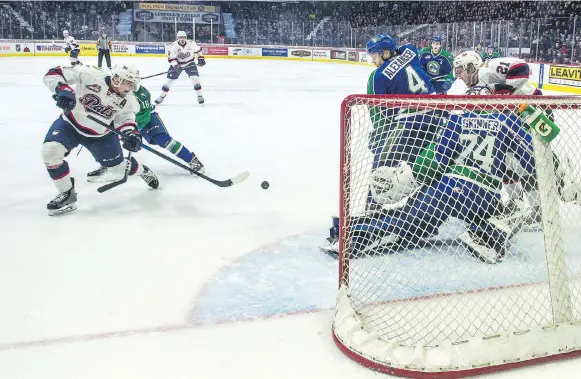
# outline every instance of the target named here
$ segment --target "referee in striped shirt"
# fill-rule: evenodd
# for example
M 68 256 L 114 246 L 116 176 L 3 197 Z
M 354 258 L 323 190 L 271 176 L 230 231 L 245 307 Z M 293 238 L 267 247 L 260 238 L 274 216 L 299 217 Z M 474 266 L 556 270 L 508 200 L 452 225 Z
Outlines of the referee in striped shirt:
M 111 41 L 107 37 L 104 31 L 101 36 L 98 40 L 96 44 L 98 51 L 98 67 L 101 68 L 102 64 L 103 56 L 105 56 L 107 67 L 111 70 L 111 61 L 110 52 L 112 45 Z

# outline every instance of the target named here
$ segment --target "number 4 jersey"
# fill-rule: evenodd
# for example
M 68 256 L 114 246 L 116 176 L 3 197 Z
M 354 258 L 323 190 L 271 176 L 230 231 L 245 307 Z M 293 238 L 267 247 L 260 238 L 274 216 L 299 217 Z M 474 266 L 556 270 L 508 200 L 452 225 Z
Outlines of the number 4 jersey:
M 486 189 L 496 193 L 500 193 L 503 177 L 507 169 L 507 154 L 512 153 L 524 170 L 531 174 L 535 174 L 534 161 L 531 155 L 532 149 L 532 137 L 524 130 L 520 120 L 516 115 L 464 113 L 460 115 L 451 115 L 442 134 L 437 141 L 424 150 L 416 160 L 413 169 L 418 180 L 428 183 L 444 175 L 475 183 Z
M 430 77 L 421 65 L 417 49 L 411 43 L 398 47 L 396 55 L 385 62 L 370 75 L 367 90 L 367 94 L 430 94 L 435 92 Z
M 524 60 L 516 58 L 496 58 L 488 60 L 479 68 L 478 75 L 478 82 L 477 86 L 486 86 L 498 93 L 503 94 L 528 95 L 536 95 L 538 90 L 528 83 L 530 75 L 530 69 L 528 65 Z

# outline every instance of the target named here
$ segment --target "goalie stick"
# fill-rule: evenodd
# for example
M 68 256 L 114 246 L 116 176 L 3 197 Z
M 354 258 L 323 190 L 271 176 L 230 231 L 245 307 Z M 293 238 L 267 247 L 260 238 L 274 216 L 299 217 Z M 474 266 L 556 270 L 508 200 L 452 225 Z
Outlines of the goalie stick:
M 161 153 L 156 150 L 145 144 L 141 144 L 142 148 L 177 166 L 182 168 L 191 173 L 207 181 L 220 187 L 229 187 L 238 184 L 242 182 L 248 178 L 250 174 L 247 170 L 229 179 L 225 180 L 217 180 L 209 177 L 199 172 L 195 171 L 189 167 Z M 112 127 L 108 124 L 96 118 L 91 115 L 86 116 L 93 121 L 103 126 L 109 130 L 123 139 L 126 137 L 123 134 Z
M 127 158 L 125 159 L 129 162 L 127 162 L 127 166 L 123 178 L 117 181 L 112 182 L 104 185 L 98 188 L 97 190 L 100 194 L 118 186 L 127 182 L 128 177 L 131 167 L 131 152 L 129 152 Z

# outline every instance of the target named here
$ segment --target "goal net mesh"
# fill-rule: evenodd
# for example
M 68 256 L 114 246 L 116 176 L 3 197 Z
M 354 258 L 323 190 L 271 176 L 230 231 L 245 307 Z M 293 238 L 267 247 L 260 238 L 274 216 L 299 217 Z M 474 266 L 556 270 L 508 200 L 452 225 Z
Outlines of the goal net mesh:
M 344 100 L 342 111 L 340 247 L 340 293 L 333 333 L 342 344 L 364 358 L 387 365 L 429 370 L 432 366 L 463 369 L 528 360 L 581 348 L 571 341 L 557 342 L 541 351 L 516 349 L 500 358 L 500 349 L 493 347 L 474 358 L 467 351 L 455 362 L 452 353 L 435 358 L 418 357 L 418 349 L 433 353 L 438 346 L 466 344 L 529 334 L 528 338 L 542 338 L 534 333 L 562 323 L 571 325 L 581 321 L 581 206 L 564 193 L 563 175 L 581 182 L 581 117 L 578 109 L 581 101 L 573 98 L 509 97 L 392 97 L 353 95 Z M 547 123 L 533 124 L 541 112 L 561 130 L 550 143 L 543 139 Z M 475 250 L 470 243 L 475 243 L 485 250 Z M 393 353 L 393 345 L 402 349 Z

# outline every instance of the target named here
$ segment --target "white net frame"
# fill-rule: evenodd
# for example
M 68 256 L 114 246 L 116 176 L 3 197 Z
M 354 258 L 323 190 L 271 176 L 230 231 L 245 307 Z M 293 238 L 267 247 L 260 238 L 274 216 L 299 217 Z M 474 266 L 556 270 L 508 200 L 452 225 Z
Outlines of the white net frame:
M 581 205 L 563 201 L 557 186 L 558 180 L 552 154 L 568 157 L 573 176 L 581 179 L 581 98 L 569 97 L 510 96 L 496 97 L 489 96 L 351 95 L 343 101 L 341 109 L 341 168 L 339 238 L 339 288 L 333 331 L 334 341 L 346 355 L 364 365 L 389 374 L 418 378 L 457 378 L 573 356 L 581 354 Z M 522 103 L 549 113 L 562 132 L 550 143 L 543 143 L 534 130 L 530 131 L 539 197 L 542 230 L 518 233 L 506 255 L 496 264 L 482 263 L 467 253 L 466 246 L 457 244 L 458 237 L 442 235 L 442 229 L 467 229 L 454 218 L 447 219 L 427 245 L 401 245 L 390 251 L 361 248 L 354 230 L 360 215 L 376 221 L 384 214 L 369 208 L 372 169 L 377 153 L 370 152 L 370 141 L 374 125 L 370 111 L 373 107 L 421 112 L 441 111 L 460 114 L 468 111 L 515 114 Z M 390 138 L 384 135 L 380 143 Z

